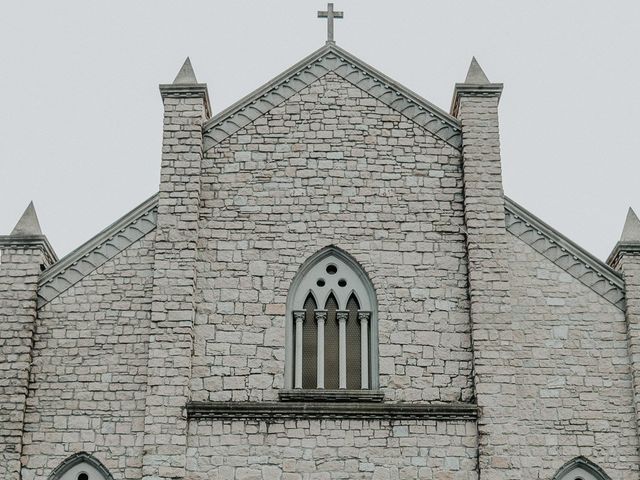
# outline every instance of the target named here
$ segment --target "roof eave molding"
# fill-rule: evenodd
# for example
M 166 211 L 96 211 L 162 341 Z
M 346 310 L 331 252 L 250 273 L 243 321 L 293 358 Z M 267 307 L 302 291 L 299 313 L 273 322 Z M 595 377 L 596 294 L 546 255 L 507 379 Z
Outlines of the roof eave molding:
M 327 44 L 242 99 L 210 119 L 203 127 L 206 151 L 255 120 L 328 73 L 333 72 L 421 126 L 456 149 L 461 149 L 461 139 L 460 124 L 458 120 L 425 99 L 334 44 Z
M 38 308 L 42 307 L 75 284 L 90 273 L 124 250 L 151 231 L 155 229 L 158 200 L 158 193 L 154 195 L 96 235 L 43 272 L 39 280 L 38 289 Z
M 625 293 L 624 282 L 620 274 L 537 217 L 512 200 L 505 196 L 505 203 L 507 230 L 557 265 L 579 281 L 623 311 L 625 303 Z

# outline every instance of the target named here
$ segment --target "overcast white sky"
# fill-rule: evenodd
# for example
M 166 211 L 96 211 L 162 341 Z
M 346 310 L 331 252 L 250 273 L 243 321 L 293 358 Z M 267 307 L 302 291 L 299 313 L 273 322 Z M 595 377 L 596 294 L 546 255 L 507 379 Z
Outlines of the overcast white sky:
M 191 57 L 199 81 L 208 83 L 214 111 L 218 112 L 318 48 L 326 41 L 326 21 L 315 18 L 317 9 L 326 9 L 326 2 L 312 0 L 236 1 L 5 1 L 0 4 L 0 234 L 8 234 L 30 200 L 34 200 L 43 230 L 61 257 L 156 192 L 159 179 L 162 109 L 157 84 L 171 82 L 187 54 Z M 336 21 L 336 43 L 447 111 L 455 81 L 463 81 L 471 56 L 475 54 L 491 81 L 505 83 L 500 109 L 504 187 L 509 196 L 597 256 L 604 259 L 618 240 L 628 205 L 640 210 L 640 134 L 639 43 L 640 1 L 618 1 L 424 1 L 335 0 L 336 9 L 345 11 L 345 19 Z

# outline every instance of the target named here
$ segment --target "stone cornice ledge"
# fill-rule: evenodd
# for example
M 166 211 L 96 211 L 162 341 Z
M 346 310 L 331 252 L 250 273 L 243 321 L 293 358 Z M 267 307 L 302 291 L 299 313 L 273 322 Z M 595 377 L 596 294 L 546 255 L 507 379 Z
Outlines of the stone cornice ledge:
M 634 255 L 640 255 L 640 244 L 637 242 L 619 241 L 615 246 L 613 250 L 609 256 L 606 263 L 612 267 L 612 268 L 616 268 L 623 254 Z
M 50 263 L 57 262 L 58 258 L 45 235 L 0 235 L 0 247 L 27 248 L 38 248 L 42 250 Z
M 478 408 L 475 404 L 459 403 L 409 403 L 337 402 L 233 402 L 211 401 L 192 401 L 186 405 L 188 418 L 269 420 L 303 418 L 324 419 L 357 419 L 420 420 L 424 419 L 445 420 L 476 420 L 478 415 Z
M 206 119 L 211 117 L 211 108 L 207 85 L 206 83 L 202 84 L 162 84 L 158 86 L 162 97 L 180 97 L 189 98 L 191 97 L 204 98 Z

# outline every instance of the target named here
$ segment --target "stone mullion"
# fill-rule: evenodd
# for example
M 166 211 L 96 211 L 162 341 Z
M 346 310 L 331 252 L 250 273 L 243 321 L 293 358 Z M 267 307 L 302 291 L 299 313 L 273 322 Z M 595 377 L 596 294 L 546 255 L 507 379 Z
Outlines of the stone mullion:
M 294 382 L 294 388 L 302 388 L 303 384 L 303 376 L 302 372 L 303 360 L 303 332 L 305 316 L 306 316 L 306 311 L 296 311 L 294 314 L 295 342 L 295 353 Z
M 195 311 L 196 257 L 200 195 L 200 174 L 202 154 L 202 124 L 206 117 L 207 105 L 201 89 L 192 94 L 172 90 L 172 86 L 161 86 L 165 111 L 160 189 L 155 248 L 154 273 L 148 367 L 143 466 L 143 479 L 185 478 L 186 467 L 187 420 L 184 408 L 189 399 L 193 340 L 193 323 Z
M 369 349 L 368 326 L 370 318 L 370 312 L 359 311 L 358 314 L 358 320 L 360 321 L 361 333 L 361 389 L 369 389 Z
M 317 323 L 317 388 L 322 389 L 324 388 L 324 350 L 325 346 L 324 337 L 325 324 L 327 319 L 327 310 L 315 310 L 315 319 Z
M 348 311 L 337 311 L 336 316 L 339 327 L 339 389 L 346 389 L 347 384 L 346 353 L 346 323 L 348 319 L 349 313 Z

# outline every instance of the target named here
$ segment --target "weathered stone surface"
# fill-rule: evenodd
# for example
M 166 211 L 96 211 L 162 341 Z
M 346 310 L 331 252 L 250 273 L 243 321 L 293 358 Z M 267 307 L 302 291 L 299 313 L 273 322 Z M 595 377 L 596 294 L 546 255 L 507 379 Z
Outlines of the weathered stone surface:
M 189 422 L 188 469 L 193 480 L 245 478 L 265 479 L 278 478 L 295 480 L 336 479 L 409 479 L 424 478 L 462 480 L 476 480 L 476 428 L 473 422 L 408 421 L 398 424 L 376 420 L 309 420 L 301 419 L 275 422 L 201 420 Z M 267 472 L 275 477 L 264 476 Z
M 0 262 L 0 478 L 11 480 L 20 480 L 20 458 L 24 440 L 23 435 L 26 404 L 31 373 L 33 337 L 36 326 L 36 293 L 38 277 L 41 271 L 41 265 L 48 265 L 48 261 L 42 251 L 37 247 L 15 245 L 2 248 Z
M 80 451 L 92 453 L 113 473 L 115 478 L 140 479 L 145 411 L 147 357 L 150 327 L 154 232 L 151 232 L 39 310 L 33 349 L 33 362 L 25 422 L 22 479 L 43 479 L 66 458 Z
M 471 480 L 549 479 L 571 459 L 584 455 L 616 480 L 638 480 L 638 429 L 640 425 L 640 331 L 638 247 L 620 244 L 612 264 L 622 272 L 606 278 L 617 296 L 589 280 L 589 257 L 541 247 L 535 219 L 527 218 L 525 228 L 506 229 L 501 176 L 497 107 L 500 85 L 486 83 L 476 67 L 471 78 L 478 83 L 458 85 L 455 106 L 462 130 L 462 152 L 423 125 L 402 100 L 407 116 L 394 109 L 394 85 L 377 86 L 364 76 L 361 65 L 339 64 L 327 57 L 294 90 L 284 84 L 269 94 L 276 108 L 253 111 L 203 148 L 203 126 L 209 110 L 205 85 L 181 83 L 161 87 L 165 107 L 161 178 L 155 224 L 115 250 L 97 240 L 108 255 L 88 269 L 73 260 L 59 290 L 37 309 L 36 290 L 48 250 L 33 243 L 17 248 L 9 236 L 0 238 L 0 477 L 11 480 L 44 480 L 66 459 L 80 450 L 92 455 L 119 480 L 232 479 L 331 480 L 341 478 Z M 379 393 L 354 397 L 377 418 L 353 418 L 353 405 L 306 409 L 280 400 L 322 402 L 321 396 L 284 395 L 286 300 L 293 277 L 307 258 L 329 244 L 352 254 L 371 278 L 378 302 Z M 326 418 L 332 407 L 342 419 Z M 449 116 L 446 129 L 459 127 Z
M 498 408 L 492 416 L 493 431 L 488 441 L 491 463 L 489 471 L 500 470 L 504 478 L 551 478 L 564 463 L 579 455 L 585 456 L 603 468 L 611 478 L 638 479 L 638 440 L 635 428 L 632 381 L 627 343 L 624 313 L 515 237 L 509 237 L 510 296 L 512 305 L 510 322 L 495 331 L 499 344 L 500 368 L 496 367 L 496 374 L 513 378 L 513 385 L 488 384 L 485 394 Z
M 206 153 L 202 176 L 197 314 L 192 383 L 192 400 L 276 400 L 283 385 L 285 303 L 291 280 L 306 258 L 327 245 L 336 245 L 355 257 L 369 275 L 378 293 L 380 364 L 380 382 L 387 401 L 467 401 L 472 398 L 471 365 L 464 237 L 462 227 L 462 178 L 458 151 L 334 74 L 330 73 Z M 220 344 L 216 355 L 206 354 L 205 344 L 211 353 L 213 344 Z M 264 348 L 267 337 L 275 340 Z

